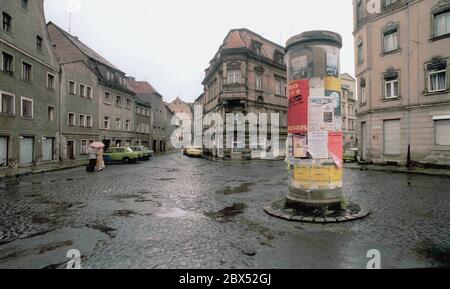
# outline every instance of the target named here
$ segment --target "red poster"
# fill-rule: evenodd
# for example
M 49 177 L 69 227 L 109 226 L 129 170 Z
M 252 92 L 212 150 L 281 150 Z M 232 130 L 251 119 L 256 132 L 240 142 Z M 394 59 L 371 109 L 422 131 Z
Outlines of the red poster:
M 288 127 L 289 133 L 297 134 L 298 133 L 307 133 L 308 129 L 308 109 L 309 91 L 310 87 L 309 80 L 295 80 L 290 82 L 288 88 L 289 92 L 288 105 Z
M 341 132 L 331 132 L 329 133 L 328 142 L 328 148 L 331 156 L 335 163 L 337 167 L 342 168 L 343 164 L 343 133 Z

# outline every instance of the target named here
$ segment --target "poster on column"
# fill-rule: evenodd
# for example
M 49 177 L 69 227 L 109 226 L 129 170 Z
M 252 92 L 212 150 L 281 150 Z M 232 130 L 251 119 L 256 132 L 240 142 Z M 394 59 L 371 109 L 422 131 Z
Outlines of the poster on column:
M 328 149 L 331 156 L 335 164 L 338 168 L 342 168 L 343 166 L 343 133 L 341 132 L 330 132 L 328 136 Z
M 312 96 L 309 100 L 310 104 L 309 109 L 309 131 L 324 131 L 328 132 L 333 130 L 333 110 L 334 112 L 333 100 L 329 97 L 320 97 Z
M 334 114 L 333 122 L 333 126 L 332 131 L 337 132 L 342 132 L 342 102 L 340 88 L 341 90 L 341 81 L 339 78 L 329 77 L 325 77 L 325 95 L 333 101 L 333 116 Z
M 309 80 L 294 80 L 289 83 L 288 115 L 288 127 L 289 133 L 296 134 L 307 133 L 308 129 L 308 116 L 309 84 Z
M 312 158 L 315 159 L 328 159 L 329 157 L 328 144 L 328 131 L 311 131 L 308 135 L 308 151 Z

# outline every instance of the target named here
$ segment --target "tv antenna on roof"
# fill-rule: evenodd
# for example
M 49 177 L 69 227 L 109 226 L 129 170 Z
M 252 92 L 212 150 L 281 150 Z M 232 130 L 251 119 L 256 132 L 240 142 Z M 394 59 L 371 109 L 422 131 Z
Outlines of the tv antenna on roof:
M 72 19 L 72 14 L 78 13 L 80 9 L 80 1 L 78 0 L 69 0 L 66 4 L 67 10 L 69 14 L 69 33 L 71 33 Z

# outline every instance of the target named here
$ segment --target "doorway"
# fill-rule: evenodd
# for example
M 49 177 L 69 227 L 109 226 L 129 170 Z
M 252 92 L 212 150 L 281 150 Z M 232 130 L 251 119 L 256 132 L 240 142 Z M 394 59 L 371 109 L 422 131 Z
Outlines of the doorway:
M 0 136 L 0 167 L 8 166 L 8 137 Z
M 361 161 L 365 161 L 367 157 L 367 147 L 368 143 L 367 126 L 366 122 L 362 122 L 361 125 Z
M 54 160 L 54 153 L 53 155 L 54 147 L 54 138 L 45 138 L 44 136 L 42 143 L 42 155 L 43 153 L 42 160 L 45 161 L 50 161 Z
M 67 159 L 70 160 L 75 160 L 75 141 L 67 141 Z
M 33 163 L 34 149 L 34 138 L 32 137 L 21 137 L 20 142 L 20 165 L 25 165 Z

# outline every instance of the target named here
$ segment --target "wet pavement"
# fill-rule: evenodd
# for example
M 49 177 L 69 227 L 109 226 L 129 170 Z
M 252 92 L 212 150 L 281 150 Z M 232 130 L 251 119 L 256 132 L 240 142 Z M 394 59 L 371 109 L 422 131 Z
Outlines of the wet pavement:
M 440 177 L 351 170 L 346 170 L 344 189 L 347 198 L 371 210 L 372 214 L 364 220 L 341 224 L 319 225 L 289 222 L 271 217 L 262 210 L 264 205 L 285 195 L 288 181 L 285 163 L 281 161 L 229 162 L 213 162 L 201 159 L 190 159 L 179 154 L 154 156 L 151 161 L 137 164 L 108 166 L 103 173 L 89 174 L 82 168 L 4 180 L 0 181 L 0 268 L 64 268 L 67 251 L 75 248 L 82 253 L 82 268 L 334 268 L 366 268 L 368 250 L 377 249 L 381 252 L 381 264 L 383 268 L 416 268 L 450 266 L 450 177 Z

